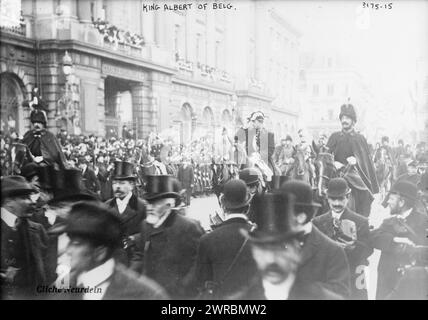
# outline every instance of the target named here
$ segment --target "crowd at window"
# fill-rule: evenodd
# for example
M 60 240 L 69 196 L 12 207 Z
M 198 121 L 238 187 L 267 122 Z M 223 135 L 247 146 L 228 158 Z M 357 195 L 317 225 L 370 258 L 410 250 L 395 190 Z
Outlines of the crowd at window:
M 104 41 L 115 44 L 123 44 L 130 45 L 138 47 L 142 47 L 145 43 L 144 38 L 140 35 L 133 32 L 127 31 L 120 29 L 106 21 L 102 20 L 99 18 L 95 21 L 93 21 L 93 25 L 99 32 L 103 37 Z

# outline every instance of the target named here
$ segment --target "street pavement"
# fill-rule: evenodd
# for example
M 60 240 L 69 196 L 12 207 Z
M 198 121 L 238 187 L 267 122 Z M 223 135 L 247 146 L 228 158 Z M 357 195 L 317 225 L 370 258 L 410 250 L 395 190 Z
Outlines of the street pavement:
M 217 199 L 214 194 L 209 196 L 204 196 L 191 199 L 191 204 L 189 208 L 187 208 L 186 216 L 199 221 L 204 229 L 208 231 L 210 224 L 210 215 L 213 215 L 216 210 L 220 210 Z M 380 255 L 380 250 L 375 249 L 373 254 L 369 258 L 369 265 L 366 269 L 367 283 L 366 281 L 368 292 L 369 300 L 374 300 L 376 295 L 377 271 L 377 267 Z M 375 199 L 372 205 L 371 213 L 369 217 L 369 224 L 375 228 L 379 226 L 385 218 L 389 216 L 389 211 L 381 206 L 381 202 L 380 195 L 375 195 Z

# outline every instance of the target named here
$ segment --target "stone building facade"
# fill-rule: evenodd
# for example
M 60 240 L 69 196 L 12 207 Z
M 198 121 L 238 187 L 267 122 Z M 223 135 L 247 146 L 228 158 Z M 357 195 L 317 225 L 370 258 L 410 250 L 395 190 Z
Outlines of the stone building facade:
M 299 34 L 271 8 L 261 1 L 236 1 L 233 9 L 175 11 L 147 10 L 145 1 L 36 0 L 6 1 L 2 2 L 2 15 L 8 17 L 8 22 L 1 25 L 1 91 L 2 128 L 7 129 L 9 125 L 22 134 L 29 128 L 28 111 L 22 106 L 22 102 L 29 99 L 32 88 L 37 86 L 48 107 L 48 125 L 52 132 L 65 127 L 76 133 L 93 134 L 105 136 L 120 135 L 123 124 L 134 128 L 138 138 L 144 138 L 151 132 L 169 132 L 183 143 L 204 135 L 218 136 L 225 127 L 231 133 L 246 122 L 246 117 L 253 111 L 262 110 L 268 115 L 267 126 L 280 137 L 296 128 L 299 105 L 297 98 L 297 85 Z M 73 73 L 65 75 L 64 56 L 71 57 Z M 272 44 L 276 51 L 266 50 Z

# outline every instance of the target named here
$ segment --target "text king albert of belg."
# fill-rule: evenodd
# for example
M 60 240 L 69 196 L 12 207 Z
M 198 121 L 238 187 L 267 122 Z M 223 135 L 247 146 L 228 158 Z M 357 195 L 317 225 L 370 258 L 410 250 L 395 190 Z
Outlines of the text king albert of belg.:
M 191 3 L 185 2 L 181 3 L 181 2 L 177 3 L 173 2 L 168 3 L 160 4 L 155 3 L 143 4 L 142 11 L 145 12 L 162 10 L 165 11 L 183 11 L 196 9 L 197 10 L 206 10 L 210 9 L 217 10 L 226 10 L 237 9 L 230 3 L 220 2 L 213 2 Z

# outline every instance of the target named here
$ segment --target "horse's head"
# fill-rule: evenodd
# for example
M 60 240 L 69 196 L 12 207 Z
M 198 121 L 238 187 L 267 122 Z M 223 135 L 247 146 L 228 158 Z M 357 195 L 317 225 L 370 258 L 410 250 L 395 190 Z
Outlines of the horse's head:
M 336 170 L 334 164 L 334 158 L 332 154 L 328 153 L 318 153 L 314 163 L 316 170 L 318 178 L 317 187 L 318 185 L 318 192 L 320 196 L 324 195 L 329 181 L 336 176 Z
M 305 158 L 305 151 L 300 147 L 294 147 L 295 161 L 296 172 L 297 176 L 301 176 L 300 177 L 305 175 L 307 171 L 307 168 Z

